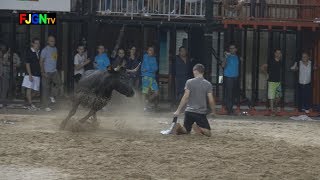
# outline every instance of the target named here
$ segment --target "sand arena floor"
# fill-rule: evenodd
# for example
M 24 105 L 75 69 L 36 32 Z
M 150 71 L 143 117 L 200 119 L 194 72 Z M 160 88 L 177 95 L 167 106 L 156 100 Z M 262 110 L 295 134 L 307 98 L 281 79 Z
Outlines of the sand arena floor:
M 209 138 L 193 134 L 188 136 L 160 135 L 160 130 L 167 129 L 171 120 L 171 113 L 144 114 L 134 108 L 127 109 L 126 113 L 110 108 L 108 112 L 99 112 L 98 117 L 100 124 L 99 129 L 92 131 L 80 132 L 60 131 L 58 127 L 60 122 L 68 112 L 61 107 L 61 110 L 48 113 L 27 114 L 22 110 L 8 112 L 0 111 L 0 179 L 6 180 L 17 179 L 39 180 L 66 179 L 155 179 L 242 179 L 246 180 L 255 179 L 298 179 L 305 180 L 320 179 L 320 122 L 302 122 L 290 121 L 285 118 L 249 117 L 242 116 L 238 117 L 220 117 L 210 121 L 213 136 Z M 82 117 L 86 111 L 80 110 L 76 117 Z M 14 124 L 3 124 L 4 121 L 14 122 Z

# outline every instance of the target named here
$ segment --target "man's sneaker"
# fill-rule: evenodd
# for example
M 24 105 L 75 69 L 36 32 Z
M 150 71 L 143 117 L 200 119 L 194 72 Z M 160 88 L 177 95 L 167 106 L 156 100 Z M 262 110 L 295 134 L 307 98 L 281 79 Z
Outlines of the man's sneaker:
M 51 103 L 55 103 L 56 101 L 54 97 L 50 97 L 50 99 Z
M 309 110 L 305 110 L 305 113 L 309 114 L 311 112 Z
M 48 107 L 44 109 L 46 110 L 44 111 L 48 112 L 52 111 L 52 109 Z
M 26 108 L 31 111 L 36 111 L 40 109 L 38 108 L 33 104 L 32 104 Z

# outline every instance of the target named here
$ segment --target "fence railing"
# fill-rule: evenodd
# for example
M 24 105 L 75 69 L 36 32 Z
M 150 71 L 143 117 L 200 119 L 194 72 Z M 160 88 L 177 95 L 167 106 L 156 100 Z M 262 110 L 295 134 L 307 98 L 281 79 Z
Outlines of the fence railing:
M 99 15 L 106 15 L 131 16 L 131 18 L 139 16 L 161 16 L 171 18 L 187 17 L 192 18 L 205 18 L 206 5 L 205 0 L 71 0 L 72 11 L 77 12 L 81 11 L 87 13 L 96 13 Z M 235 0 L 237 1 L 229 0 L 213 0 L 213 5 L 212 9 L 213 17 L 217 19 L 221 18 L 240 19 L 258 18 L 282 20 L 312 21 L 320 17 L 320 1 L 306 1 L 294 0 Z
M 113 15 L 120 14 L 126 16 L 131 16 L 132 18 L 136 16 L 166 16 L 170 19 L 172 17 L 182 17 L 180 16 L 189 17 L 194 17 L 203 18 L 205 13 L 205 0 L 97 0 L 97 13 L 103 15 Z
M 240 19 L 257 19 L 274 20 L 283 21 L 281 20 L 290 21 L 313 21 L 320 17 L 320 1 L 315 1 L 306 3 L 302 3 L 298 0 L 240 0 L 234 4 L 230 4 L 223 0 L 215 0 L 214 2 L 213 9 L 214 17 L 219 18 Z

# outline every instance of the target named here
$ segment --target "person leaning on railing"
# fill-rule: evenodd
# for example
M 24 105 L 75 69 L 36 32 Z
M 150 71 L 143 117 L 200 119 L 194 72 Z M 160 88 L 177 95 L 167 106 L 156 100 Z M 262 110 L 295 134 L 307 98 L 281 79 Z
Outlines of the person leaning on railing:
M 231 18 L 242 17 L 243 15 L 242 8 L 245 2 L 243 1 L 245 0 L 224 0 L 223 3 L 223 8 L 225 9 L 225 13 L 224 15 L 229 18 Z

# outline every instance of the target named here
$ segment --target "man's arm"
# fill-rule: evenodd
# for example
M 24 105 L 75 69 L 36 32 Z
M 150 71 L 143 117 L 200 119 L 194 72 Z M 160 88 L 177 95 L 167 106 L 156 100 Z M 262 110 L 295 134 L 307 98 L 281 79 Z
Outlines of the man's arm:
M 211 108 L 211 112 L 214 116 L 216 114 L 215 101 L 215 99 L 212 93 L 213 92 L 211 92 L 207 94 L 209 102 L 210 108 Z
M 45 73 L 44 66 L 44 59 L 42 56 L 40 59 L 40 63 L 41 73 Z
M 183 107 L 185 107 L 185 106 L 187 103 L 189 99 L 190 94 L 190 90 L 187 89 L 186 88 L 183 96 L 178 107 L 176 112 L 174 113 L 176 116 L 180 114 Z

